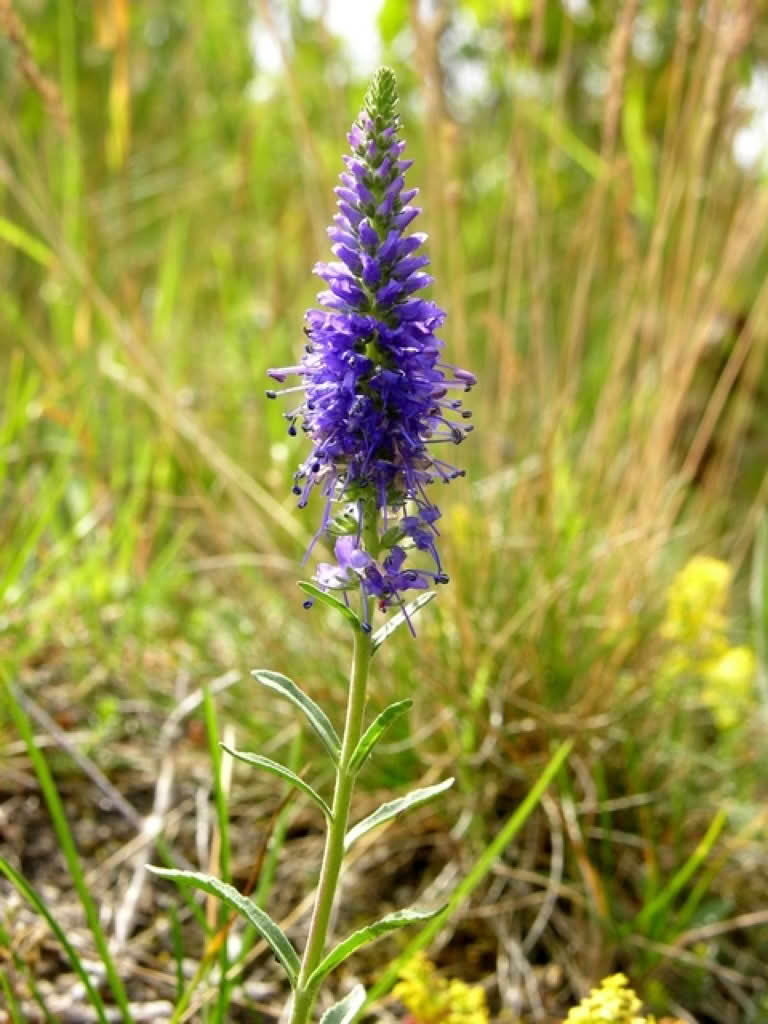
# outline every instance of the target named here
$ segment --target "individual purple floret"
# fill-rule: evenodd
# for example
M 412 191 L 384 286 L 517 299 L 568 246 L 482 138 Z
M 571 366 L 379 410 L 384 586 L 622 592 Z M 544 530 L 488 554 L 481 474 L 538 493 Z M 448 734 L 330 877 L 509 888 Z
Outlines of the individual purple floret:
M 316 264 L 314 271 L 328 286 L 317 296 L 321 308 L 307 311 L 305 330 L 308 340 L 300 364 L 268 371 L 280 383 L 292 374 L 301 377 L 301 385 L 267 393 L 269 397 L 296 392 L 304 395 L 300 405 L 285 414 L 293 436 L 298 421 L 313 443 L 312 453 L 296 473 L 294 489 L 303 508 L 313 488 L 319 488 L 327 500 L 318 535 L 340 533 L 332 520 L 334 502 L 353 506 L 335 547 L 336 565 L 320 564 L 315 579 L 322 588 L 346 591 L 360 586 L 365 596 L 377 598 L 382 608 L 403 604 L 403 593 L 446 581 L 436 547 L 438 510 L 426 495 L 425 486 L 437 481 L 446 482 L 465 473 L 432 453 L 440 443 L 459 444 L 472 429 L 457 393 L 471 390 L 475 377 L 441 360 L 442 341 L 435 336 L 446 315 L 435 303 L 415 295 L 433 281 L 423 270 L 430 261 L 419 251 L 427 235 L 405 232 L 421 210 L 410 204 L 418 189 L 405 189 L 404 175 L 412 161 L 401 158 L 405 144 L 400 138 L 394 73 L 385 68 L 377 73 L 360 114 L 347 137 L 352 150 L 336 191 L 338 211 L 328 232 L 336 261 Z M 404 568 L 409 552 L 415 549 L 432 557 L 434 570 Z M 373 516 L 376 529 L 375 551 L 370 526 Z

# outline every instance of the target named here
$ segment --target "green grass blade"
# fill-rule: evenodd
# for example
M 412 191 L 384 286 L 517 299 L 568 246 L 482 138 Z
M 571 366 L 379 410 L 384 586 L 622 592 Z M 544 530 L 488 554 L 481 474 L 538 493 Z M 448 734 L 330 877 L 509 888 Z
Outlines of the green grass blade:
M 268 901 L 282 850 L 285 843 L 286 834 L 293 807 L 290 801 L 285 801 L 278 815 L 273 834 L 268 846 L 266 855 L 253 898 L 258 906 L 264 908 Z M 296 773 L 302 764 L 303 738 L 301 731 L 297 731 L 289 751 L 289 764 Z M 247 945 L 247 933 L 242 944 Z
M 61 945 L 73 969 L 85 986 L 91 1006 L 94 1008 L 101 1024 L 107 1024 L 106 1010 L 99 994 L 94 988 L 77 952 L 71 944 L 63 930 L 44 901 L 30 884 L 4 859 L 0 857 L 0 870 L 14 886 L 21 895 L 47 923 Z
M 690 880 L 699 868 L 707 859 L 719 835 L 727 820 L 727 816 L 724 810 L 720 809 L 712 820 L 705 835 L 687 860 L 664 887 L 640 912 L 635 919 L 635 929 L 652 934 L 660 915 Z
M 176 971 L 176 999 L 177 1003 L 182 997 L 184 992 L 184 971 L 183 967 L 184 951 L 184 944 L 182 931 L 179 919 L 178 910 L 174 907 L 170 907 L 170 935 L 172 951 L 174 959 Z
M 480 855 L 468 875 L 458 884 L 445 907 L 406 947 L 403 953 L 392 962 L 369 992 L 365 1001 L 366 1006 L 388 992 L 396 981 L 403 966 L 418 952 L 426 947 L 438 933 L 446 921 L 469 897 L 485 877 L 493 864 L 523 826 L 539 802 L 544 793 L 565 762 L 573 746 L 573 740 L 567 740 L 560 745 L 521 803 L 496 836 Z
M 50 267 L 53 262 L 53 254 L 49 247 L 41 241 L 16 224 L 0 216 L 0 238 L 43 266 Z
M 283 800 L 275 822 L 272 834 L 267 843 L 258 875 L 258 882 L 252 897 L 253 902 L 262 909 L 267 905 L 274 881 L 293 807 L 291 799 Z M 245 961 L 250 950 L 258 938 L 260 933 L 249 923 L 243 935 L 241 947 L 236 963 L 241 963 Z M 289 763 L 297 772 L 302 764 L 303 734 L 298 729 L 289 749 Z
M 755 537 L 749 591 L 750 607 L 755 650 L 757 657 L 757 686 L 760 699 L 765 707 L 768 707 L 768 515 L 764 514 L 758 526 Z
M 215 800 L 219 833 L 219 870 L 222 880 L 228 883 L 230 879 L 230 857 L 229 812 L 227 794 L 222 784 L 222 764 L 218 725 L 215 707 L 207 683 L 203 688 L 203 708 L 209 751 L 212 763 Z M 219 985 L 215 1011 L 215 1024 L 223 1024 L 228 1009 L 230 985 L 226 980 L 229 966 L 228 944 L 226 939 L 221 942 L 218 954 L 222 980 Z M 218 916 L 219 928 L 226 924 L 226 911 L 220 906 Z
M 48 527 L 55 514 L 61 498 L 65 491 L 68 482 L 66 478 L 56 481 L 52 481 L 46 489 L 35 514 L 34 521 L 25 538 L 17 537 L 13 548 L 9 553 L 9 560 L 0 577 L 0 600 L 4 597 L 8 590 L 20 577 L 41 536 Z
M 373 828 L 411 809 L 415 809 L 432 801 L 452 786 L 455 781 L 452 777 L 436 785 L 415 790 L 404 796 L 383 804 L 375 811 L 356 825 L 346 834 L 344 842 L 344 849 L 346 853 L 354 842 Z
M 6 1003 L 10 1017 L 11 1024 L 24 1024 L 21 1014 L 20 1008 L 10 987 L 10 983 L 4 972 L 0 969 L 0 988 L 6 996 Z
M 124 1024 L 134 1024 L 124 987 L 108 947 L 107 941 L 101 926 L 97 909 L 88 887 L 73 837 L 57 789 L 46 760 L 36 745 L 30 723 L 20 701 L 15 696 L 8 682 L 4 679 L 2 688 L 4 699 L 12 720 L 23 739 L 32 762 L 50 814 L 59 844 L 66 861 L 69 872 L 78 895 L 97 950 L 104 966 L 109 986 L 121 1012 Z
M 250 765 L 262 768 L 283 779 L 310 797 L 320 808 L 330 822 L 333 817 L 331 809 L 322 797 L 307 783 L 300 777 L 286 767 L 263 756 L 247 752 L 237 751 L 222 742 L 221 746 L 230 756 Z
M 206 684 L 203 688 L 203 709 L 210 756 L 212 761 L 214 792 L 220 839 L 219 871 L 224 882 L 230 882 L 230 858 L 229 813 L 227 795 L 221 784 L 221 746 L 215 709 L 209 688 Z
M 12 939 L 0 922 L 0 949 L 9 950 L 16 970 L 20 973 L 25 975 L 27 983 L 34 999 L 40 1009 L 45 1024 L 60 1024 L 60 1020 L 50 1012 L 41 993 L 31 967 L 12 947 Z

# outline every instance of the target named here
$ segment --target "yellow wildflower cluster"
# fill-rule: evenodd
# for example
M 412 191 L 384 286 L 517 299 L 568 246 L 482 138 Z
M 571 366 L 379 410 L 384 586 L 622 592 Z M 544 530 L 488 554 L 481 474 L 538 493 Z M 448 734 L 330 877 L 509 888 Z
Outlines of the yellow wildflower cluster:
M 479 986 L 471 986 L 457 979 L 445 979 L 439 975 L 436 968 L 423 953 L 417 953 L 400 971 L 400 981 L 393 990 L 393 995 L 402 1002 L 418 1024 L 488 1024 L 489 1017 L 484 990 Z
M 704 684 L 699 696 L 711 711 L 719 728 L 726 729 L 738 723 L 748 711 L 751 704 L 755 672 L 755 658 L 752 650 L 745 646 L 733 646 L 729 643 L 726 610 L 733 571 L 725 562 L 706 556 L 696 556 L 683 567 L 673 581 L 668 591 L 666 616 L 662 628 L 662 634 L 671 644 L 662 666 L 660 684 L 670 685 L 686 677 L 695 678 Z
M 570 1010 L 564 1024 L 654 1024 L 653 1018 L 638 1016 L 642 1005 L 634 992 L 628 985 L 628 979 L 622 974 L 617 974 L 606 978 L 582 1000 L 578 1006 Z

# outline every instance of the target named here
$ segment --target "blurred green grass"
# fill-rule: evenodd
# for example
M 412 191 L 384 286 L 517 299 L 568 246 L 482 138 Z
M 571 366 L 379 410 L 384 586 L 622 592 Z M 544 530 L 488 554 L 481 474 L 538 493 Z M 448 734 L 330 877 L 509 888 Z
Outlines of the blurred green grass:
M 403 731 L 362 781 L 372 788 L 411 782 L 435 758 L 457 762 L 465 818 L 458 860 L 483 848 L 543 765 L 553 738 L 578 737 L 576 764 L 485 895 L 501 902 L 531 891 L 520 872 L 539 873 L 550 899 L 498 923 L 470 915 L 465 929 L 498 970 L 501 999 L 523 987 L 521 1013 L 537 1013 L 530 980 L 550 960 L 575 995 L 614 967 L 625 969 L 662 1013 L 682 1004 L 702 1020 L 761 1020 L 760 966 L 768 957 L 764 933 L 737 926 L 695 944 L 695 932 L 764 907 L 768 892 L 751 867 L 765 833 L 764 705 L 724 733 L 698 697 L 701 680 L 660 698 L 654 685 L 666 646 L 660 631 L 667 585 L 689 555 L 702 551 L 728 559 L 737 571 L 732 633 L 753 636 L 764 659 L 765 607 L 746 600 L 749 558 L 766 499 L 766 185 L 733 159 L 733 139 L 744 119 L 739 89 L 765 63 L 764 4 L 591 4 L 591 19 L 570 15 L 558 3 L 447 4 L 431 19 L 412 5 L 386 0 L 380 18 L 384 56 L 398 71 L 413 179 L 421 188 L 437 299 L 448 309 L 447 350 L 478 373 L 474 438 L 460 451 L 469 476 L 441 494 L 449 586 L 421 616 L 417 642 L 397 634 L 377 657 L 374 709 L 418 690 L 414 737 Z M 0 3 L 0 365 L 3 371 L 0 429 L 0 655 L 9 676 L 78 735 L 104 736 L 103 700 L 119 702 L 108 743 L 82 741 L 108 775 L 152 740 L 143 711 L 160 722 L 179 694 L 233 668 L 272 667 L 300 679 L 324 706 L 340 705 L 346 670 L 346 634 L 322 609 L 304 613 L 295 581 L 314 519 L 295 510 L 289 478 L 301 455 L 274 403 L 263 402 L 265 370 L 299 351 L 303 312 L 315 300 L 311 264 L 323 256 L 344 135 L 365 90 L 337 38 L 298 4 L 84 3 Z M 220 697 L 220 712 L 254 749 L 291 720 L 245 682 Z M 272 74 L 255 65 L 249 42 L 254 25 L 283 39 L 285 68 Z M 701 865 L 695 851 L 715 819 L 721 823 Z M 484 77 L 480 94 L 465 92 L 470 70 Z M 0 722 L 0 743 L 15 738 L 9 722 Z M 520 957 L 500 972 L 511 947 Z M 557 848 L 560 876 L 548 874 Z

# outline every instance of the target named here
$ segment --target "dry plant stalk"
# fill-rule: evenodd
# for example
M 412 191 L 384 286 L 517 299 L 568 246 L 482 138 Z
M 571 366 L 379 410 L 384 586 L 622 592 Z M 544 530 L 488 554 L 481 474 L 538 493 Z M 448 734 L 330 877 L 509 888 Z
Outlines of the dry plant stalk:
M 22 21 L 13 6 L 12 0 L 0 0 L 0 30 L 9 40 L 16 54 L 19 70 L 31 89 L 40 96 L 47 111 L 60 134 L 65 137 L 70 133 L 69 118 L 59 90 L 55 83 L 45 75 L 33 57 L 30 42 Z

